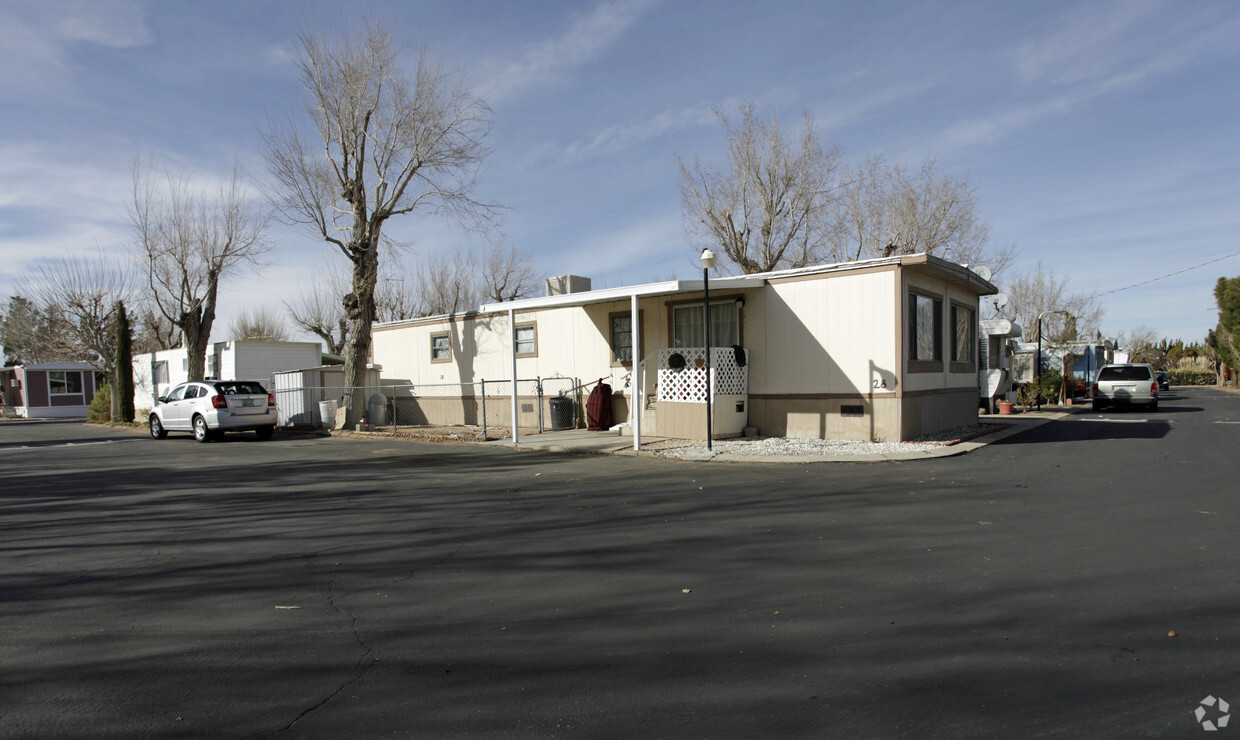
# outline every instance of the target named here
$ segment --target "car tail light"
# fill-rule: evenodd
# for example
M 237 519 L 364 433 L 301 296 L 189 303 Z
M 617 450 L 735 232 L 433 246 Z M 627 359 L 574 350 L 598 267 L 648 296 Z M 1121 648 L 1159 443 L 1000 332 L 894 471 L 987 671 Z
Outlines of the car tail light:
M 274 394 L 268 394 L 268 407 L 276 407 L 276 402 Z
M 1099 384 L 1095 383 L 1092 386 L 1092 390 L 1094 394 L 1098 393 L 1098 385 Z
M 227 401 L 224 395 L 214 395 L 211 400 L 213 408 L 218 409 L 227 409 Z
M 1157 382 L 1155 382 L 1151 384 L 1151 390 L 1150 388 L 1151 393 L 1157 393 L 1158 389 L 1158 385 Z

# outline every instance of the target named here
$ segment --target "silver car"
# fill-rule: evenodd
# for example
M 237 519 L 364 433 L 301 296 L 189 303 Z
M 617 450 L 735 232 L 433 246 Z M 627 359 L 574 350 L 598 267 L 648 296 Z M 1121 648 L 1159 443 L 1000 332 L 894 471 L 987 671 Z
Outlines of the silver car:
M 207 442 L 217 438 L 226 431 L 254 431 L 261 440 L 272 436 L 278 417 L 275 399 L 259 383 L 252 381 L 213 381 L 192 381 L 176 385 L 166 396 L 161 397 L 149 417 L 150 435 L 156 439 L 164 439 L 170 431 L 191 431 L 198 442 Z
M 1157 410 L 1159 389 L 1154 369 L 1148 364 L 1125 363 L 1105 365 L 1099 370 L 1096 381 L 1093 386 L 1093 410 L 1100 410 L 1108 406 L 1137 405 L 1145 406 L 1152 410 Z

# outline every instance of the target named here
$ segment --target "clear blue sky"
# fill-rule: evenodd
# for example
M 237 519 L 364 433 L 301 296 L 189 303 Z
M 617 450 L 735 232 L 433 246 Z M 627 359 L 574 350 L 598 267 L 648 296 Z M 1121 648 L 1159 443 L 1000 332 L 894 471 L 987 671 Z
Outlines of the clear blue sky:
M 257 150 L 266 119 L 300 109 L 302 98 L 291 66 L 303 15 L 315 24 L 347 24 L 361 11 L 392 20 L 396 38 L 433 47 L 491 101 L 495 118 L 481 195 L 505 203 L 508 240 L 531 253 L 542 273 L 590 275 L 598 288 L 695 275 L 697 261 L 682 231 L 675 155 L 721 163 L 722 134 L 711 108 L 749 99 L 794 126 L 805 108 L 814 114 L 822 141 L 841 146 L 850 162 L 875 153 L 913 165 L 935 156 L 943 173 L 970 176 L 996 242 L 1017 242 L 1022 270 L 1043 259 L 1048 268 L 1071 277 L 1072 291 L 1101 294 L 1218 259 L 1170 278 L 1101 296 L 1110 335 L 1145 325 L 1160 335 L 1200 341 L 1217 320 L 1211 288 L 1219 275 L 1240 276 L 1240 205 L 1240 4 L 1231 0 L 1002 3 L 640 0 L 615 2 L 343 1 L 0 0 L 0 294 L 8 296 L 29 259 L 70 251 L 124 253 L 130 239 L 125 213 L 131 164 L 138 153 L 152 154 L 206 182 L 225 176 L 237 160 L 255 179 L 267 176 Z M 280 228 L 273 263 L 261 276 L 238 276 L 225 287 L 221 325 L 241 306 L 276 308 L 338 256 L 303 232 Z M 397 224 L 398 237 L 414 243 L 414 257 L 469 246 L 469 238 L 433 217 L 414 215 Z

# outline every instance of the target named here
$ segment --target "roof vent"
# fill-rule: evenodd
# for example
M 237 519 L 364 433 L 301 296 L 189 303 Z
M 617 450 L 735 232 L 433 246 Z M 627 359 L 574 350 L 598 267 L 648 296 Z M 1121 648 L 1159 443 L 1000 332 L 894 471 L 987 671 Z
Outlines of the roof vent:
M 573 275 L 546 278 L 546 296 L 561 295 L 591 291 L 591 278 Z

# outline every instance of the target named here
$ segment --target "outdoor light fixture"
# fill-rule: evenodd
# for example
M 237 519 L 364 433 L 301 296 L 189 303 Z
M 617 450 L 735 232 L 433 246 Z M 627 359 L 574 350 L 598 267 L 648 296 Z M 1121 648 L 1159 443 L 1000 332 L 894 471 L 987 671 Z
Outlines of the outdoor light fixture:
M 713 392 L 711 373 L 711 333 L 709 287 L 709 270 L 716 266 L 716 258 L 713 252 L 708 248 L 702 251 L 700 260 L 703 268 L 704 298 L 705 347 L 706 399 L 706 440 L 708 453 L 713 452 L 712 441 Z
M 1037 318 L 1037 347 L 1035 373 L 1035 388 L 1037 395 L 1037 410 L 1041 411 L 1041 387 L 1040 383 L 1041 369 L 1042 333 L 1042 321 L 1044 316 L 1052 314 L 1061 314 L 1067 316 L 1071 316 L 1070 312 L 1063 310 L 1048 310 L 1039 314 Z

